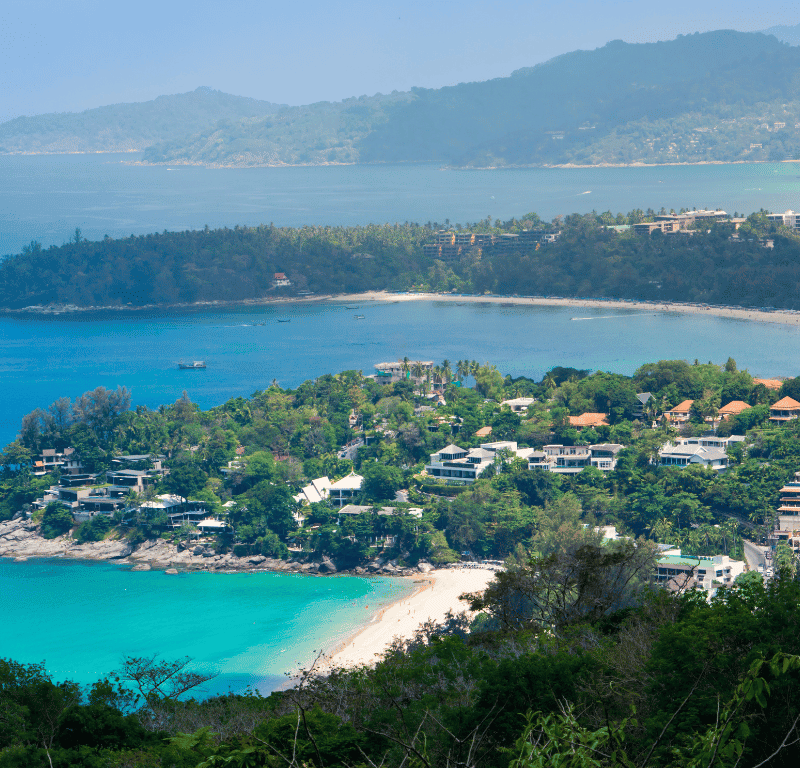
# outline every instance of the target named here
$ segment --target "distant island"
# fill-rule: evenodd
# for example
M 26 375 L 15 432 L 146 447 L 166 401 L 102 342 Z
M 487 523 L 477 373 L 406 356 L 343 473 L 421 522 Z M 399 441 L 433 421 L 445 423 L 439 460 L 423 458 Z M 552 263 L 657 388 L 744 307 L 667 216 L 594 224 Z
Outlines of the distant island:
M 744 217 L 723 211 L 635 209 L 625 213 L 572 214 L 546 223 L 533 212 L 505 221 L 488 219 L 461 226 L 431 222 L 342 227 L 277 227 L 269 225 L 161 233 L 89 242 L 76 230 L 70 242 L 45 249 L 36 241 L 0 262 L 0 310 L 36 312 L 99 308 L 129 309 L 214 302 L 256 302 L 299 299 L 377 291 L 411 291 L 456 294 L 608 299 L 711 304 L 751 308 L 800 309 L 800 243 L 799 214 L 756 212 Z
M 54 114 L 19 118 L 0 124 L 0 153 L 143 151 L 143 162 L 234 167 L 360 163 L 431 162 L 458 168 L 559 165 L 609 165 L 778 161 L 800 159 L 800 102 L 797 85 L 800 80 L 800 49 L 780 40 L 797 41 L 797 27 L 769 29 L 770 34 L 721 31 L 682 36 L 667 42 L 632 44 L 616 40 L 594 51 L 575 51 L 501 78 L 434 89 L 424 88 L 293 107 L 225 94 L 208 88 L 138 104 L 120 104 L 73 114 Z

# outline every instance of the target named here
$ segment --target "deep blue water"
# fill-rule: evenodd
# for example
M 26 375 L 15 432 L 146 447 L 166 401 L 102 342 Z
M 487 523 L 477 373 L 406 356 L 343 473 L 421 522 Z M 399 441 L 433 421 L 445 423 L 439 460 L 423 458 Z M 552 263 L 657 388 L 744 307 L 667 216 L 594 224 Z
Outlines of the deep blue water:
M 329 648 L 368 620 L 380 606 L 406 595 L 408 584 L 392 578 L 324 577 L 272 573 L 236 574 L 197 573 L 169 576 L 160 571 L 134 572 L 113 564 L 36 558 L 20 564 L 0 557 L 0 656 L 26 663 L 43 662 L 55 679 L 71 679 L 87 685 L 119 668 L 122 655 L 150 656 L 157 652 L 164 660 L 192 656 L 194 670 L 219 674 L 202 688 L 204 695 L 244 690 L 248 685 L 267 693 L 286 681 L 285 673 L 310 664 L 318 650 Z
M 464 358 L 493 363 L 505 374 L 538 378 L 555 365 L 632 374 L 641 363 L 674 358 L 724 363 L 730 354 L 741 367 L 763 376 L 800 374 L 800 361 L 792 354 L 800 336 L 799 327 L 645 310 L 580 309 L 547 307 L 509 307 L 429 301 L 402 301 L 398 303 L 359 303 L 365 319 L 356 321 L 344 304 L 308 304 L 145 315 L 116 313 L 49 317 L 0 317 L 0 379 L 3 395 L 0 405 L 0 442 L 14 440 L 22 415 L 65 395 L 74 398 L 92 387 L 126 385 L 132 392 L 133 404 L 152 407 L 176 401 L 184 390 L 204 409 L 267 387 L 274 378 L 286 388 L 323 374 L 355 369 L 370 373 L 377 362 L 403 358 L 457 361 Z M 206 360 L 206 370 L 180 371 L 176 366 L 179 359 Z M 278 317 L 292 320 L 278 324 Z
M 561 214 L 607 210 L 626 212 L 635 208 L 721 207 L 728 211 L 750 213 L 763 207 L 777 212 L 798 207 L 800 167 L 793 163 L 574 169 L 550 168 L 444 171 L 433 165 L 332 166 L 312 168 L 220 169 L 131 165 L 137 154 L 103 155 L 0 156 L 0 254 L 15 253 L 32 240 L 58 245 L 69 239 L 77 226 L 89 240 L 162 231 L 267 223 L 289 226 L 312 224 L 345 225 L 407 221 L 474 222 L 489 216 L 506 219 L 534 211 L 547 220 Z

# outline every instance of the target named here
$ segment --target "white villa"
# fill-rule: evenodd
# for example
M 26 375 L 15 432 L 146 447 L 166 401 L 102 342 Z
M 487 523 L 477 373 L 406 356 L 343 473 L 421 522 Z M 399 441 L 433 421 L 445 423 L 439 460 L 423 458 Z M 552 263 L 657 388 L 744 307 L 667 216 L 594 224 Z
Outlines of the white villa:
M 437 452 L 430 455 L 430 462 L 425 468 L 426 473 L 431 476 L 463 483 L 472 483 L 492 464 L 499 459 L 498 452 L 505 450 L 509 451 L 517 457 L 527 459 L 534 453 L 533 449 L 519 449 L 516 442 L 508 441 L 482 443 L 479 448 L 465 449 L 453 444 L 449 445 Z
M 529 469 L 537 469 L 565 474 L 577 474 L 587 467 L 594 467 L 602 471 L 611 471 L 616 467 L 617 455 L 625 447 L 620 444 L 602 444 L 579 446 L 566 446 L 558 444 L 545 445 L 542 451 L 536 451 L 531 454 L 529 460 Z
M 327 476 L 312 480 L 310 484 L 304 487 L 298 494 L 293 497 L 296 503 L 303 505 L 320 502 L 329 498 L 332 484 Z
M 341 507 L 349 502 L 361 492 L 363 477 L 352 472 L 350 474 L 331 484 L 328 490 L 330 499 L 335 506 Z
M 727 449 L 732 444 L 744 441 L 744 437 L 734 435 L 726 438 L 712 436 L 680 439 L 675 443 L 666 443 L 659 451 L 658 466 L 685 467 L 694 464 L 709 467 L 716 471 L 726 470 L 728 463 Z

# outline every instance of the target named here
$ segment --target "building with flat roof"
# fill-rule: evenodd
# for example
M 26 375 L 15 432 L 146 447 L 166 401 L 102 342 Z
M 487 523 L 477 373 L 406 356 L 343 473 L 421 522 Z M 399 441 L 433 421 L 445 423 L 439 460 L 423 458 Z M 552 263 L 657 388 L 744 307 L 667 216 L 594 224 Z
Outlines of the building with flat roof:
M 666 586 L 698 588 L 708 592 L 715 591 L 716 587 L 732 585 L 736 577 L 745 571 L 745 562 L 733 560 L 725 555 L 709 557 L 698 557 L 680 554 L 680 549 L 677 554 L 661 555 L 657 562 L 655 578 L 656 582 Z

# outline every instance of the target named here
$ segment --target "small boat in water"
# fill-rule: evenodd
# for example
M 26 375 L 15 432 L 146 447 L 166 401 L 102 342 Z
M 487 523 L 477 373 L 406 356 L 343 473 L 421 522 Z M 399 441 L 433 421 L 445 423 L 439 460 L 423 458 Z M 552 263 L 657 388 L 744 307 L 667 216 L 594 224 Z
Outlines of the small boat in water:
M 190 370 L 205 369 L 206 365 L 205 361 L 194 361 L 189 363 L 179 362 L 178 365 L 179 369 L 184 370 Z
M 365 319 L 365 316 L 363 315 L 354 315 L 354 319 L 358 320 Z
M 279 319 L 281 318 L 277 319 L 277 322 L 282 323 L 287 323 L 291 321 L 291 319 L 290 318 L 284 319 Z

